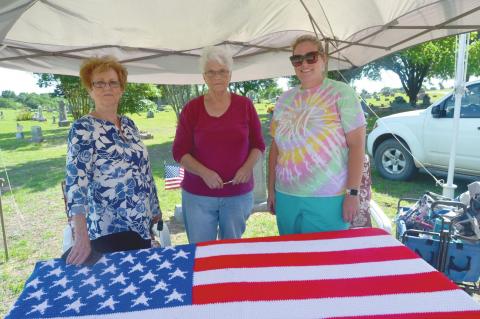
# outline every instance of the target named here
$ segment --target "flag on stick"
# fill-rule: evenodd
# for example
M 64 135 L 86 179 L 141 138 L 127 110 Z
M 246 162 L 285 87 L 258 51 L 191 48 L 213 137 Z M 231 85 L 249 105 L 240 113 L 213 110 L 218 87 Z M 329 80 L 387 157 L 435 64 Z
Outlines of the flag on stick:
M 164 163 L 165 181 L 165 190 L 168 190 L 180 188 L 184 177 L 184 168 L 176 164 L 168 164 Z

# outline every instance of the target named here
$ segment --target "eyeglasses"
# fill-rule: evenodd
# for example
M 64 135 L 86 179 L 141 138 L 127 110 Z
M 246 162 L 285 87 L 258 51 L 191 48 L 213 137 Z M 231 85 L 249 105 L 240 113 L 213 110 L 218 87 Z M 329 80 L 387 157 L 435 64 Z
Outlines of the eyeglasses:
M 108 83 L 103 81 L 96 81 L 92 82 L 93 87 L 98 88 L 104 88 L 108 85 L 111 89 L 118 88 L 120 87 L 120 82 L 118 81 L 109 81 Z
M 317 51 L 313 51 L 309 52 L 304 55 L 293 55 L 289 58 L 291 62 L 294 67 L 298 67 L 302 65 L 304 60 L 309 64 L 313 64 L 317 62 L 318 60 L 319 52 Z
M 213 78 L 217 76 L 223 77 L 227 76 L 230 72 L 229 70 L 222 69 L 218 71 L 216 71 L 210 70 L 205 72 L 204 75 L 210 78 Z

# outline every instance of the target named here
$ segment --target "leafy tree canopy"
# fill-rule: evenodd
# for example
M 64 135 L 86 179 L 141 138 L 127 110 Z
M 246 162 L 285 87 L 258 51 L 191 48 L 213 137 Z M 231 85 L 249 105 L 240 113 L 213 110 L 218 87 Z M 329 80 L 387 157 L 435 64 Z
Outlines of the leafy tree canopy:
M 64 97 L 70 105 L 73 117 L 77 119 L 88 113 L 93 106 L 93 104 L 86 90 L 82 85 L 79 77 L 74 76 L 51 74 L 36 74 L 39 78 L 37 84 L 41 87 L 55 86 L 53 95 Z M 119 106 L 119 113 L 138 113 L 145 110 L 152 105 L 152 102 L 157 100 L 159 96 L 159 92 L 154 84 L 142 84 L 128 83 Z
M 2 90 L 1 97 L 6 98 L 16 98 L 16 95 L 14 91 L 8 90 L 4 90 L 3 92 Z

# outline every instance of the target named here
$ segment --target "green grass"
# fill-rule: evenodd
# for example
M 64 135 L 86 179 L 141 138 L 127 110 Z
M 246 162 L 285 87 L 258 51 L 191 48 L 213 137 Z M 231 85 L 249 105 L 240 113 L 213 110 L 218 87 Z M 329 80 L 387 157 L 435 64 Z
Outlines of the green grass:
M 4 316 L 23 288 L 24 283 L 32 271 L 36 261 L 57 257 L 61 254 L 61 247 L 63 236 L 63 229 L 66 223 L 65 210 L 60 184 L 64 177 L 67 128 L 58 128 L 57 124 L 52 124 L 51 113 L 43 112 L 48 121 L 41 123 L 32 121 L 20 122 L 24 126 L 25 140 L 21 141 L 15 139 L 16 125 L 16 110 L 2 109 L 6 118 L 0 121 L 0 176 L 6 179 L 5 168 L 11 184 L 12 192 L 5 186 L 2 191 L 2 203 L 9 249 L 9 261 L 5 263 L 2 245 L 0 256 L 0 317 Z M 154 134 L 154 139 L 144 141 L 148 147 L 164 219 L 168 222 L 173 244 L 183 244 L 187 242 L 183 226 L 174 222 L 173 215 L 175 204 L 180 203 L 180 190 L 164 191 L 163 168 L 163 160 L 172 161 L 171 147 L 175 132 L 176 120 L 174 111 L 167 110 L 155 114 L 154 119 L 147 119 L 145 114 L 131 116 L 139 128 Z M 373 197 L 391 218 L 395 215 L 398 198 L 403 196 L 418 197 L 426 190 L 442 192 L 427 175 L 419 175 L 411 182 L 395 182 L 384 180 L 373 170 Z M 267 213 L 256 213 L 249 218 L 245 237 L 258 237 L 278 234 L 274 216 Z M 264 136 L 269 145 L 268 125 L 269 115 L 265 112 L 269 104 L 257 104 L 257 110 L 263 125 Z M 29 142 L 31 126 L 41 126 L 46 141 L 39 144 Z M 460 190 L 465 190 L 465 184 L 459 183 Z

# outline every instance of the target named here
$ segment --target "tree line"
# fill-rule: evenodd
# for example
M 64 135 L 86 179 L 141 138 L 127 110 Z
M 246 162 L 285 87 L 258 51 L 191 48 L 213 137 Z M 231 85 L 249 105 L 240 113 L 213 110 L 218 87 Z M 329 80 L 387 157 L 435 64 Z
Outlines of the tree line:
M 178 118 L 183 106 L 189 100 L 204 93 L 206 89 L 205 85 L 159 85 L 140 83 L 128 83 L 119 106 L 119 113 L 139 113 L 145 111 L 154 109 L 161 104 L 170 106 L 175 112 Z M 79 77 L 53 74 L 37 74 L 38 78 L 37 84 L 41 87 L 45 87 L 54 86 L 53 96 L 65 98 L 68 102 L 72 111 L 72 115 L 76 119 L 87 113 L 93 106 L 87 92 L 81 83 Z M 272 79 L 261 80 L 232 83 L 230 86 L 231 91 L 243 95 L 249 95 L 255 98 L 268 98 L 269 96 L 281 94 L 281 90 L 277 85 L 276 81 Z
M 348 70 L 329 72 L 328 77 L 350 83 L 354 80 L 364 77 L 374 80 L 379 80 L 381 70 L 390 70 L 397 74 L 412 107 L 417 104 L 417 97 L 423 83 L 427 79 L 436 78 L 449 79 L 454 76 L 455 60 L 456 36 L 452 36 L 443 39 L 427 42 L 411 48 L 397 52 L 370 63 L 364 66 Z M 35 108 L 39 105 L 52 106 L 58 103 L 57 99 L 64 98 L 70 106 L 73 117 L 76 119 L 89 112 L 93 105 L 86 91 L 82 86 L 78 77 L 52 74 L 37 74 L 39 87 L 54 86 L 53 101 L 47 94 L 22 93 L 17 96 L 12 91 L 3 91 L 0 100 L 0 107 L 14 107 L 20 105 Z M 160 104 L 169 105 L 174 110 L 178 117 L 183 105 L 192 98 L 204 93 L 206 89 L 205 85 L 163 85 L 128 83 L 120 105 L 119 113 L 137 113 L 155 108 Z M 247 96 L 257 101 L 261 99 L 270 99 L 280 94 L 281 90 L 274 79 L 267 79 L 230 83 L 230 91 Z M 471 32 L 470 36 L 469 61 L 477 61 L 480 57 L 480 44 L 478 32 Z M 480 75 L 480 63 L 468 63 L 467 78 Z M 297 77 L 289 77 L 289 87 L 299 84 Z

